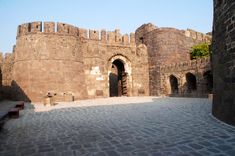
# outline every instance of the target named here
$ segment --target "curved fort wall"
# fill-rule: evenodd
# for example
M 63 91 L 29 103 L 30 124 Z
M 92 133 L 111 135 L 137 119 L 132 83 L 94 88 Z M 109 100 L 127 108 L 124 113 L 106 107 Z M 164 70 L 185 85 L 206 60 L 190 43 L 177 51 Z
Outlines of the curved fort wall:
M 210 41 L 211 37 L 207 35 L 194 31 L 190 29 L 184 30 L 180 30 L 173 28 L 159 28 L 150 23 L 143 25 L 136 30 L 135 37 L 137 45 L 143 43 L 147 45 L 148 49 L 149 68 L 150 76 L 150 81 L 149 85 L 150 89 L 150 95 L 158 95 L 162 94 L 161 85 L 160 70 L 160 66 L 167 65 L 173 63 L 178 63 L 184 61 L 190 61 L 190 56 L 189 51 L 192 46 L 201 42 L 206 42 Z
M 212 59 L 213 66 L 214 86 L 213 109 L 212 114 L 221 120 L 231 124 L 235 125 L 235 0 L 214 0 L 214 18 L 212 52 L 213 50 Z
M 66 24 L 49 22 L 44 22 L 44 29 L 42 29 L 42 22 L 34 22 L 32 23 L 28 23 L 18 26 L 18 31 L 15 52 L 14 51 L 15 56 L 13 68 L 13 91 L 16 99 L 20 100 L 35 101 L 42 101 L 44 96 L 49 92 L 57 93 L 56 97 L 59 99 L 63 98 L 63 93 L 72 92 L 76 99 L 87 98 L 83 64 L 83 55 L 79 49 L 79 38 L 77 37 L 79 34 L 78 28 Z M 57 30 L 54 28 L 57 27 Z

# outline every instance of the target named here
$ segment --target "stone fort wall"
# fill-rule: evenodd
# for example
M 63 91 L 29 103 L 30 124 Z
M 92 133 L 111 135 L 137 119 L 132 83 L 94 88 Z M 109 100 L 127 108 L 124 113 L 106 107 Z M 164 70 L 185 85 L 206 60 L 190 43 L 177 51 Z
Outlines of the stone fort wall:
M 210 58 L 199 58 L 201 59 L 197 59 L 178 63 L 174 63 L 169 65 L 162 66 L 160 67 L 161 89 L 161 94 L 164 95 L 171 95 L 176 96 L 176 95 L 173 90 L 170 77 L 174 77 L 177 79 L 178 83 L 178 87 L 177 96 L 184 96 L 203 97 L 207 97 L 208 93 L 212 93 L 213 83 L 213 78 L 211 69 L 211 65 Z M 195 84 L 196 88 L 195 90 L 190 90 L 189 92 L 189 86 L 190 80 L 187 80 L 187 74 L 189 73 L 196 77 L 195 78 L 196 80 Z
M 94 30 L 87 30 L 62 23 L 44 22 L 33 22 L 20 25 L 17 32 L 17 40 L 14 55 L 14 60 L 12 72 L 12 91 L 15 99 L 19 100 L 34 101 L 38 102 L 43 100 L 44 96 L 49 92 L 52 93 L 56 93 L 56 99 L 59 101 L 63 100 L 63 95 L 66 93 L 70 93 L 74 95 L 75 100 L 99 97 L 109 97 L 109 74 L 111 70 L 112 62 L 117 59 L 122 61 L 125 67 L 125 70 L 127 77 L 126 83 L 128 96 L 147 95 L 149 94 L 148 83 L 148 72 L 142 76 L 141 73 L 148 71 L 147 47 L 143 45 L 136 47 L 134 34 L 126 35 L 121 35 L 118 30 L 107 32 L 103 29 L 101 32 Z
M 160 67 L 166 65 L 187 61 L 190 61 L 190 56 L 189 52 L 191 47 L 196 44 L 204 42 L 210 42 L 211 36 L 194 31 L 190 29 L 184 30 L 180 30 L 173 28 L 159 28 L 150 23 L 143 25 L 136 30 L 135 34 L 136 43 L 137 45 L 143 43 L 148 47 L 148 51 L 150 79 L 149 88 L 150 86 L 150 95 L 161 95 L 161 86 L 164 84 L 161 84 L 161 74 Z
M 212 44 L 213 44 L 212 48 L 213 52 L 212 61 L 213 65 L 214 85 L 214 89 L 213 108 L 212 112 L 214 116 L 215 116 L 221 120 L 231 124 L 235 125 L 235 1 L 231 0 L 214 0 L 214 11 L 213 34 L 213 40 Z
M 64 93 L 68 92 L 72 92 L 77 99 L 85 98 L 87 95 L 85 83 L 85 78 L 83 66 L 83 55 L 79 46 L 79 40 L 76 36 L 77 34 L 74 27 L 60 23 L 57 26 L 57 32 L 55 32 L 55 24 L 51 22 L 44 23 L 44 29 L 42 32 L 42 22 L 34 22 L 21 25 L 18 28 L 17 40 L 14 54 L 13 75 L 12 89 L 13 89 L 14 98 L 18 100 L 33 101 L 43 101 L 44 96 L 49 92 L 52 93 L 56 93 L 58 98 L 61 99 Z
M 197 67 L 201 65 L 200 61 L 196 61 L 196 67 L 193 66 L 195 61 L 190 61 L 189 50 L 193 45 L 203 42 L 208 42 L 212 37 L 192 30 L 180 30 L 172 28 L 158 28 L 151 24 L 145 24 L 138 28 L 135 33 L 127 34 L 122 35 L 118 29 L 112 31 L 100 30 L 88 30 L 63 23 L 45 22 L 34 22 L 22 24 L 18 28 L 16 45 L 10 61 L 6 61 L 5 66 L 2 70 L 6 70 L 4 81 L 6 87 L 9 91 L 4 90 L 4 94 L 16 100 L 21 100 L 37 102 L 42 102 L 45 97 L 48 93 L 56 93 L 55 97 L 56 101 L 63 101 L 67 94 L 73 95 L 75 100 L 81 99 L 105 97 L 109 97 L 112 77 L 110 77 L 114 70 L 114 65 L 122 70 L 120 83 L 122 84 L 122 95 L 129 96 L 164 95 L 170 95 L 169 84 L 169 75 L 175 73 L 183 75 L 187 71 L 197 75 L 199 71 Z M 209 61 L 201 61 L 209 67 Z M 168 69 L 174 64 L 174 72 Z M 187 66 L 181 66 L 181 63 L 187 64 Z M 198 79 L 199 87 L 201 79 Z M 180 93 L 184 93 L 181 88 Z

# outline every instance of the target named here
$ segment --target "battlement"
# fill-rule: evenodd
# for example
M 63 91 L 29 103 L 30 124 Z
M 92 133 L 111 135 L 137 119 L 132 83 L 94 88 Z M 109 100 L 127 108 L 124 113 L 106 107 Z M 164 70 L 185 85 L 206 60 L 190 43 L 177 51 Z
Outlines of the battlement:
M 160 68 L 161 72 L 172 72 L 184 69 L 186 70 L 191 69 L 193 69 L 197 67 L 206 67 L 210 68 L 210 58 L 208 57 L 206 58 L 204 58 L 196 59 L 184 62 L 176 63 L 165 66 L 161 66 Z
M 130 35 L 126 34 L 122 35 L 119 29 L 113 30 L 115 31 L 110 31 L 106 32 L 105 30 L 101 30 L 101 32 L 97 30 L 89 30 L 81 28 L 76 27 L 68 24 L 57 22 L 59 23 L 51 22 L 30 22 L 32 23 L 28 23 L 22 24 L 18 26 L 17 37 L 30 34 L 41 34 L 39 33 L 49 34 L 68 35 L 77 37 L 81 37 L 88 40 L 99 41 L 103 43 L 116 43 L 126 45 L 131 44 L 135 44 L 135 35 L 136 34 L 132 33 Z
M 197 31 L 190 29 L 186 29 L 188 30 L 182 30 L 182 31 L 185 35 L 187 37 L 193 38 L 193 39 L 202 41 L 209 42 L 211 41 L 212 36 L 207 33 L 208 34 L 204 34 L 200 32 L 197 32 Z
M 67 35 L 79 36 L 79 28 L 73 26 L 68 24 L 63 23 L 45 22 L 33 22 L 29 23 L 26 23 L 18 26 L 17 37 L 24 35 L 38 33 L 55 33 Z

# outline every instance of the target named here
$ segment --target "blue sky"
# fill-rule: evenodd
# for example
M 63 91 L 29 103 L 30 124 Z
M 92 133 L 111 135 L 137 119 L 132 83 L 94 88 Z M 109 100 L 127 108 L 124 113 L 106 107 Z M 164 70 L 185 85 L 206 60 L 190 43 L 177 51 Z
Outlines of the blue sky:
M 98 30 L 103 29 L 110 31 L 119 28 L 122 34 L 133 32 L 140 26 L 145 23 L 152 23 L 159 27 L 172 27 L 180 29 L 185 29 L 190 28 L 204 33 L 212 31 L 212 21 L 213 5 L 212 0 L 36 0 L 0 0 L 0 19 L 1 23 L 0 36 L 0 52 L 11 52 L 12 48 L 16 41 L 16 33 L 18 24 L 35 21 L 49 21 L 62 22 L 74 25 L 75 26 L 90 29 L 94 29 Z

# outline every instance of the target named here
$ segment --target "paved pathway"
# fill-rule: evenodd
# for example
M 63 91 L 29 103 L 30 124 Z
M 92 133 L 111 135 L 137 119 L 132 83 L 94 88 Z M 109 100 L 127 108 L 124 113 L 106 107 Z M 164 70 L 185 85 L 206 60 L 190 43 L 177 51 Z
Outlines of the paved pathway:
M 210 115 L 211 107 L 211 103 L 208 99 L 176 98 L 156 98 L 152 97 L 138 98 L 116 98 L 92 100 L 88 100 L 72 103 L 63 103 L 50 107 L 45 107 L 39 104 L 35 107 L 28 105 L 26 109 L 21 112 L 19 119 L 11 119 L 5 124 L 4 128 L 0 133 L 0 156 L 26 155 L 35 156 L 39 155 L 50 156 L 90 155 L 99 156 L 103 156 L 108 155 L 113 156 L 124 155 L 122 156 L 134 155 L 145 156 L 149 155 L 158 156 L 164 155 L 168 156 L 173 155 L 186 156 L 191 155 L 200 156 L 198 155 L 214 156 L 235 155 L 235 128 L 226 125 L 216 120 Z

